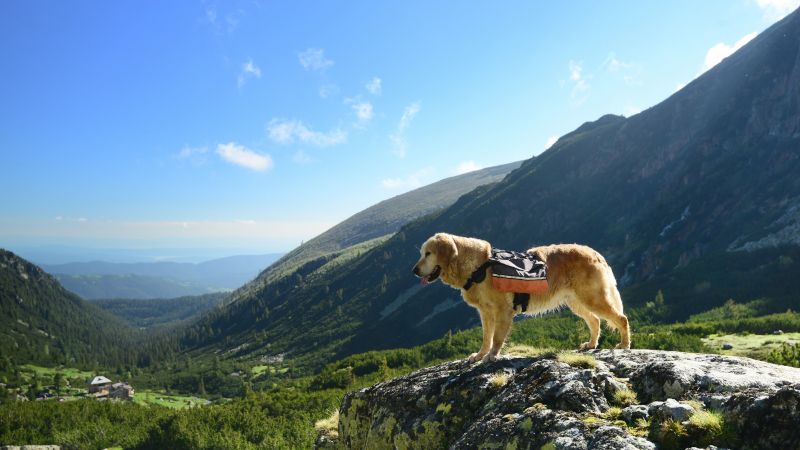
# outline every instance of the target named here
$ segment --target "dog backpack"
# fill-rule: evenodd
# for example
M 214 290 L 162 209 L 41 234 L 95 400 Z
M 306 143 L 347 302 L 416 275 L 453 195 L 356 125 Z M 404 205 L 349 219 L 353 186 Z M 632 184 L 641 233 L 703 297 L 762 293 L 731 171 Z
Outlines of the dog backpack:
M 486 271 L 490 266 L 492 270 L 492 286 L 500 292 L 514 292 L 513 308 L 519 312 L 526 312 L 531 293 L 538 294 L 548 290 L 548 286 L 545 262 L 530 254 L 503 250 L 492 248 L 490 258 L 474 271 L 463 287 L 466 291 L 475 283 L 482 283 L 486 276 Z

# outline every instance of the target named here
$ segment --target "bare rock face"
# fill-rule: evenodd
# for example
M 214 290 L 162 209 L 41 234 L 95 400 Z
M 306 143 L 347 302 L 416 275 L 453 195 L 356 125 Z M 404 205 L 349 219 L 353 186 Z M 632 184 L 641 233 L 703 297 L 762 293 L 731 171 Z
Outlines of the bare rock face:
M 715 446 L 746 449 L 800 448 L 800 370 L 743 358 L 648 350 L 619 351 L 601 350 L 588 353 L 596 359 L 596 367 L 572 366 L 553 356 L 502 359 L 492 363 L 471 365 L 459 360 L 427 368 L 346 395 L 340 407 L 339 440 L 325 442 L 324 448 L 385 449 L 471 449 L 475 448 L 552 449 L 600 449 L 711 448 Z M 640 403 L 622 410 L 620 391 L 634 390 L 636 399 L 628 392 L 627 403 Z M 705 420 L 694 420 L 692 416 L 703 413 Z

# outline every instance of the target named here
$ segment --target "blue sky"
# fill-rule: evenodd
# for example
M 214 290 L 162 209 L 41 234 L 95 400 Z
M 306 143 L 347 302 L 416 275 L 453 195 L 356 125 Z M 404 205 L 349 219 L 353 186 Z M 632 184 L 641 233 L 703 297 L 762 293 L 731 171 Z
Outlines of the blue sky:
M 459 172 L 527 158 L 539 153 L 556 137 L 606 113 L 632 115 L 663 100 L 721 58 L 797 6 L 798 0 L 551 2 L 269 2 L 263 1 L 71 2 L 35 1 L 0 2 L 0 192 L 0 247 L 47 244 L 117 247 L 237 247 L 259 252 L 288 250 L 350 215 L 381 200 Z

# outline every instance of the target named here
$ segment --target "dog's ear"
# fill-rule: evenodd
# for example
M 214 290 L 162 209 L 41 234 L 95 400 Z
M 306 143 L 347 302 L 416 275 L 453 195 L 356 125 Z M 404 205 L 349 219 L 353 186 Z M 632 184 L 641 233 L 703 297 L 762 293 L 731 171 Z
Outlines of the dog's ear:
M 438 233 L 435 238 L 437 258 L 442 260 L 443 265 L 449 265 L 458 255 L 458 248 L 452 236 L 445 233 Z

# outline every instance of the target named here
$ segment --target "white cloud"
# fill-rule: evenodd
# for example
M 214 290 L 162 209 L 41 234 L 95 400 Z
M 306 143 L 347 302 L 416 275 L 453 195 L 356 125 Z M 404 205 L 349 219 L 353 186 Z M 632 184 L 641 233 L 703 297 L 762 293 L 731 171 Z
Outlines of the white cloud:
M 318 160 L 309 155 L 301 149 L 294 153 L 292 160 L 296 163 L 303 165 L 314 163 L 319 161 Z
M 324 56 L 324 50 L 317 48 L 309 48 L 298 54 L 298 58 L 301 65 L 307 70 L 324 71 L 334 65 L 334 61 L 329 59 Z
M 636 106 L 629 104 L 623 108 L 623 116 L 628 117 L 630 117 L 637 114 L 641 112 L 641 108 L 639 108 Z
M 209 148 L 205 147 L 196 147 L 184 146 L 180 151 L 177 156 L 180 159 L 185 159 L 192 158 L 197 156 L 206 154 Z
M 388 137 L 394 145 L 392 153 L 401 158 L 405 157 L 407 150 L 407 142 L 405 134 L 412 121 L 421 108 L 419 102 L 416 102 L 409 105 L 405 108 L 395 132 Z
M 615 73 L 631 68 L 634 65 L 631 63 L 622 61 L 618 58 L 617 58 L 616 54 L 612 52 L 608 56 L 604 62 L 603 65 L 608 72 Z
M 429 179 L 431 174 L 433 173 L 433 168 L 427 167 L 405 177 L 391 178 L 382 179 L 381 183 L 382 187 L 389 189 L 411 189 L 419 187 L 426 184 L 426 179 Z
M 241 88 L 245 83 L 248 78 L 261 78 L 261 69 L 254 63 L 252 59 L 250 59 L 242 65 L 241 70 L 238 76 L 237 81 L 237 85 Z
M 339 93 L 339 87 L 334 84 L 329 83 L 321 86 L 318 91 L 320 97 L 324 99 Z
M 459 175 L 478 170 L 482 169 L 483 167 L 479 165 L 472 160 L 469 160 L 460 162 L 453 172 L 454 174 Z
M 382 91 L 382 80 L 377 77 L 373 77 L 371 81 L 365 85 L 367 91 L 374 95 L 380 95 Z
M 225 15 L 223 24 L 219 19 L 219 14 L 215 6 L 209 6 L 205 8 L 205 19 L 211 27 L 216 33 L 221 34 L 224 30 L 228 33 L 233 33 L 236 29 L 240 21 L 245 15 L 245 11 L 240 8 Z
M 611 51 L 601 66 L 607 73 L 617 76 L 621 76 L 622 80 L 628 85 L 639 84 L 639 77 L 642 70 L 640 65 L 634 62 L 620 60 L 614 52 Z
M 216 10 L 213 6 L 211 7 L 207 7 L 205 11 L 206 20 L 213 26 L 217 26 L 217 14 Z
M 233 142 L 225 144 L 218 144 L 216 152 L 219 156 L 228 162 L 254 171 L 264 171 L 272 168 L 274 164 L 272 158 L 267 154 L 261 154 Z
M 756 36 L 755 31 L 744 36 L 732 45 L 728 45 L 721 42 L 715 45 L 708 50 L 705 57 L 703 71 L 707 71 L 732 54 L 741 48 Z
M 544 150 L 546 150 L 556 143 L 559 138 L 559 136 L 555 135 L 549 137 L 545 143 L 544 148 Z
M 756 4 L 763 10 L 765 19 L 770 20 L 777 20 L 782 18 L 796 9 L 800 6 L 800 0 L 756 0 Z
M 357 102 L 352 105 L 352 107 L 355 112 L 358 119 L 361 124 L 365 124 L 371 120 L 374 116 L 373 107 L 371 103 L 367 101 Z
M 289 144 L 297 140 L 301 142 L 321 147 L 337 145 L 346 142 L 347 138 L 347 133 L 340 129 L 336 129 L 327 133 L 315 131 L 300 121 L 280 119 L 271 119 L 268 125 L 268 135 L 272 141 L 282 144 Z
M 570 60 L 568 66 L 572 87 L 570 95 L 570 98 L 574 106 L 578 106 L 584 102 L 588 97 L 588 91 L 590 87 L 586 77 L 583 73 L 583 67 L 582 63 Z
M 570 79 L 574 81 L 581 81 L 583 68 L 581 63 L 576 62 L 571 59 L 568 64 L 570 75 Z

